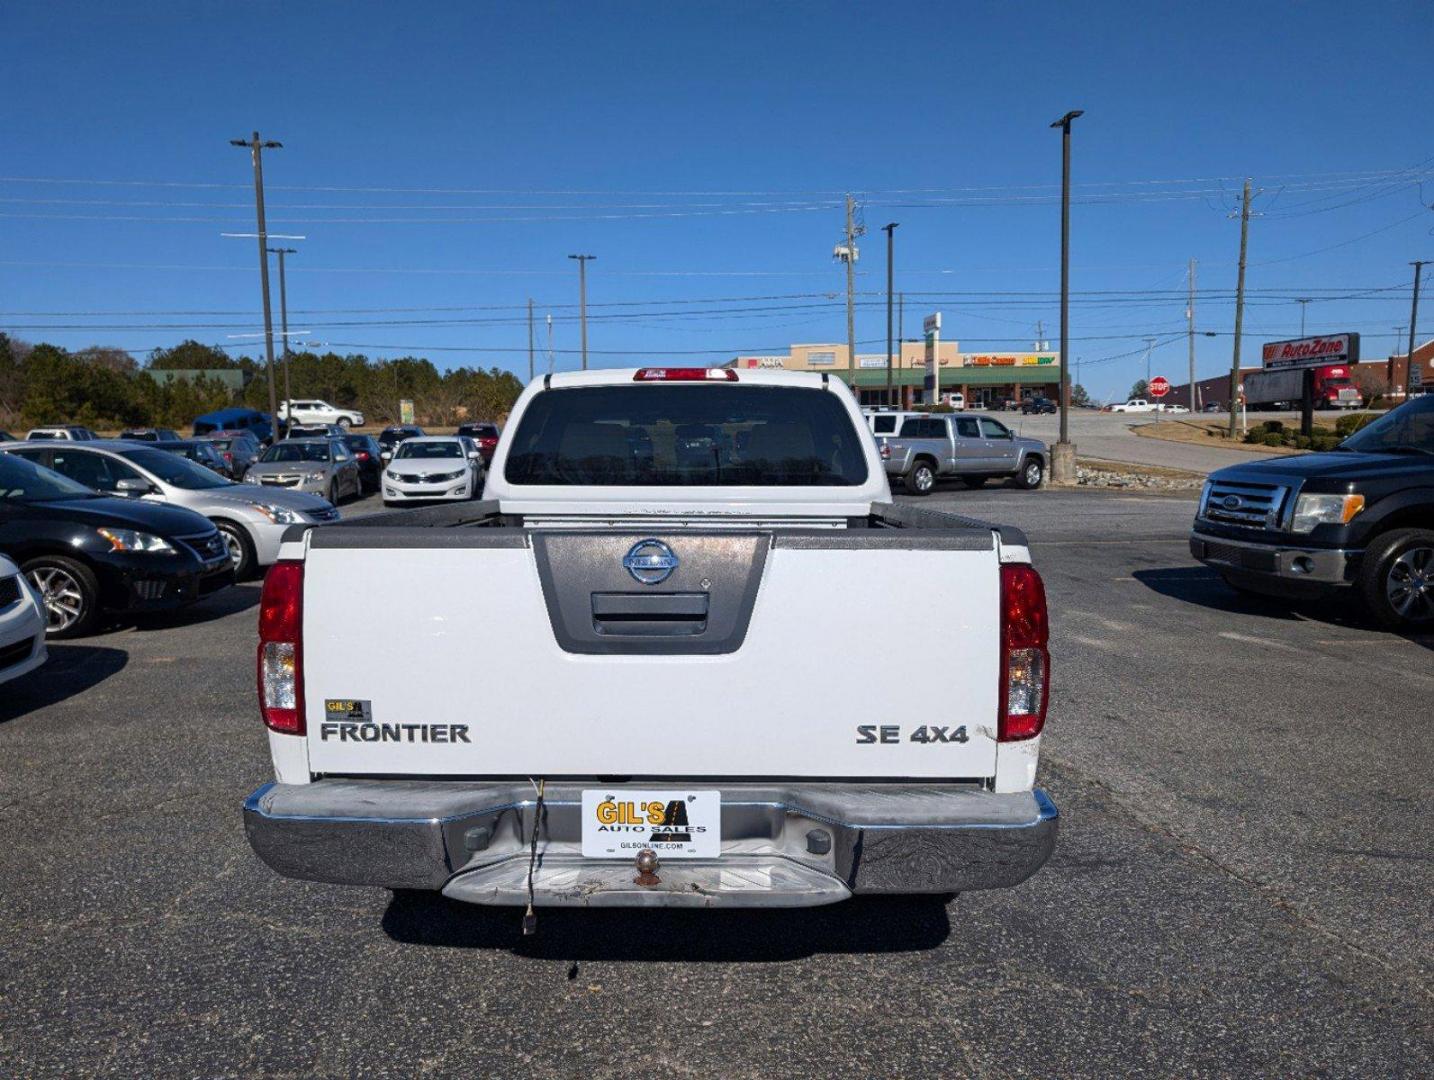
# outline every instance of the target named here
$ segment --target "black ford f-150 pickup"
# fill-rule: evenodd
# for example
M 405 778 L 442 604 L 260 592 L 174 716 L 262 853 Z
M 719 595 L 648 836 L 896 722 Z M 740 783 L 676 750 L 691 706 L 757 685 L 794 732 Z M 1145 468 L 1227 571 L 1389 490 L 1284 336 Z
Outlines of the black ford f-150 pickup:
M 1203 490 L 1190 541 L 1191 552 L 1238 590 L 1292 597 L 1316 596 L 1351 587 L 1378 622 L 1395 629 L 1420 630 L 1434 628 L 1434 395 L 1409 401 L 1349 437 L 1332 452 L 1271 459 L 1213 472 Z

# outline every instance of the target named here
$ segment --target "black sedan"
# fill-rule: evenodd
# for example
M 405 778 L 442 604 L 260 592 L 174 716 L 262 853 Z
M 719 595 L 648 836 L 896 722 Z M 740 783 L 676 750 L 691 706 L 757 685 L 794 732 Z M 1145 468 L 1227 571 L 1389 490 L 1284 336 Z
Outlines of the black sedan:
M 0 551 L 16 562 L 44 601 L 48 637 L 77 637 L 92 631 L 104 615 L 128 615 L 176 609 L 230 585 L 234 579 L 226 546 L 212 523 L 201 515 L 181 508 L 103 495 L 12 454 L 0 455 Z
M 353 455 L 359 467 L 361 483 L 360 494 L 366 491 L 379 491 L 383 469 L 382 449 L 378 441 L 372 435 L 362 435 L 350 434 L 343 436 L 343 441 Z
M 209 440 L 182 440 L 158 442 L 156 447 L 179 455 L 204 466 L 225 477 L 230 476 L 230 468 L 222 453 Z
M 242 480 L 249 467 L 256 463 L 264 449 L 253 436 L 244 432 L 239 432 L 205 437 L 202 441 L 211 444 L 226 464 L 225 474 L 237 481 Z
M 385 462 L 391 457 L 396 446 L 406 438 L 425 436 L 426 432 L 420 427 L 412 425 L 389 426 L 380 433 L 377 439 L 381 453 L 381 457 Z
M 1056 401 L 1042 397 L 1035 397 L 1026 400 L 1022 403 L 1020 412 L 1024 415 L 1038 414 L 1053 414 L 1059 411 Z

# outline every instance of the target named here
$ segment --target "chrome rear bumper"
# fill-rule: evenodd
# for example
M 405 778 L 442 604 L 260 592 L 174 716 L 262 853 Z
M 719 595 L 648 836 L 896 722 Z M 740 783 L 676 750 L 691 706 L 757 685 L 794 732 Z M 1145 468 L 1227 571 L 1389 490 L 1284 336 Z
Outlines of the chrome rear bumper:
M 658 886 L 638 886 L 629 862 L 583 859 L 579 839 L 582 784 L 564 783 L 547 786 L 534 882 L 535 904 L 555 906 L 815 906 L 859 894 L 940 893 L 1013 886 L 1031 876 L 1048 858 L 1055 844 L 1059 812 L 1043 791 L 996 795 L 969 785 L 805 783 L 716 785 L 722 794 L 722 858 L 715 860 L 664 860 Z M 244 803 L 245 830 L 258 857 L 282 875 L 308 880 L 442 891 L 453 898 L 490 905 L 526 902 L 528 849 L 537 798 L 531 784 L 328 779 L 305 785 L 265 784 Z

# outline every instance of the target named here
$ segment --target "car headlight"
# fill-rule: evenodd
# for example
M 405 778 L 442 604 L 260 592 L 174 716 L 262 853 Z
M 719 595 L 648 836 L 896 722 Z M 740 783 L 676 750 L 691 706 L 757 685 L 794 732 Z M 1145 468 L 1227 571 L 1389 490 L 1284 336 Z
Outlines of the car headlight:
M 261 484 L 261 478 L 257 474 L 250 472 L 243 477 L 243 482 L 248 484 L 259 485 Z
M 1212 481 L 1206 480 L 1203 485 L 1197 506 L 1197 517 L 1204 517 L 1208 504 L 1209 498 L 1213 485 Z
M 1297 500 L 1291 528 L 1296 533 L 1309 533 L 1319 524 L 1346 524 L 1362 511 L 1365 505 L 1365 498 L 1361 495 L 1315 494 L 1301 494 Z
M 465 475 L 465 470 L 460 470 L 449 473 L 431 475 L 429 479 L 434 482 L 447 482 L 459 479 Z
M 269 519 L 273 524 L 299 524 L 304 520 L 298 512 L 287 508 L 263 504 L 256 504 L 255 509 Z
M 112 550 L 118 552 L 141 552 L 174 554 L 176 550 L 171 544 L 162 538 L 148 533 L 126 529 L 100 527 L 96 531 L 111 544 Z
M 321 482 L 326 478 L 326 474 L 321 471 L 316 471 L 305 474 L 303 478 L 305 482 Z

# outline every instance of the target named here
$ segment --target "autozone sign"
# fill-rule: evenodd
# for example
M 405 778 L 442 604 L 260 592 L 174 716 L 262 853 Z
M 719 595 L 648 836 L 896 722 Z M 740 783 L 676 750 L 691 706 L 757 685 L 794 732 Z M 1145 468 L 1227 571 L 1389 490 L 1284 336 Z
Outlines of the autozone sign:
M 1359 335 L 1355 333 L 1339 334 L 1311 337 L 1266 343 L 1263 347 L 1263 362 L 1266 369 L 1283 368 L 1298 368 L 1336 364 L 1351 364 L 1359 362 Z

